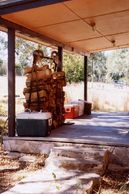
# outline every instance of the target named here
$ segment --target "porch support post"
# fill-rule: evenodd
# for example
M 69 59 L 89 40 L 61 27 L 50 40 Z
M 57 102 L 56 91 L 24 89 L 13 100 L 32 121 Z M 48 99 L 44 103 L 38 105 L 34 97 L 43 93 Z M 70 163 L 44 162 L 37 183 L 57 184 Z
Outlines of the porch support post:
M 87 56 L 84 56 L 84 100 L 87 101 L 87 68 L 88 60 Z M 85 112 L 85 106 L 84 108 L 84 114 Z
M 58 48 L 58 53 L 59 57 L 60 65 L 59 69 L 56 71 L 62 71 L 63 65 L 63 49 L 60 45 Z
M 15 30 L 11 28 L 8 28 L 8 135 L 11 137 L 15 136 Z

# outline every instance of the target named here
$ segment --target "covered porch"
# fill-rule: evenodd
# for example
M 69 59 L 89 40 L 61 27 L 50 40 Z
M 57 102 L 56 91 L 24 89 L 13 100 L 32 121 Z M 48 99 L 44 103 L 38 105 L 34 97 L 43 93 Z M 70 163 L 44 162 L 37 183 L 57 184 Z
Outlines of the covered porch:
M 81 117 L 75 119 L 71 121 L 71 122 L 75 123 L 71 125 L 65 125 L 53 131 L 51 135 L 50 134 L 50 138 L 62 138 L 67 141 L 72 142 L 73 139 L 76 143 L 82 142 L 92 144 L 118 145 L 122 144 L 124 145 L 128 144 L 129 146 L 129 113 L 121 113 L 113 112 L 115 113 L 99 112 L 92 112 L 92 115 L 88 116 L 85 115 Z
M 86 116 L 73 120 L 74 124 L 72 125 L 65 125 L 53 131 L 49 137 L 41 138 L 25 138 L 15 137 L 16 133 L 15 132 L 15 37 L 18 36 L 41 43 L 54 48 L 58 49 L 59 56 L 62 63 L 63 50 L 65 50 L 78 53 L 84 56 L 84 100 L 87 100 L 87 57 L 90 53 L 100 51 L 126 47 L 129 45 L 129 38 L 128 19 L 129 5 L 128 1 L 119 1 L 119 2 L 111 0 L 106 3 L 102 0 L 94 1 L 79 1 L 75 0 L 69 1 L 65 0 L 45 1 L 30 1 L 32 0 L 25 1 L 21 0 L 17 1 L 10 1 L 6 0 L 1 3 L 0 12 L 0 22 L 1 30 L 8 32 L 8 92 L 9 96 L 8 101 L 8 137 L 3 140 L 10 140 L 14 139 L 25 140 L 31 140 L 53 142 L 63 142 L 84 143 L 97 144 L 128 145 L 129 141 L 128 134 L 128 114 L 124 113 L 94 113 L 90 116 Z
M 54 130 L 53 129 L 49 137 L 17 137 L 19 136 L 11 137 L 4 137 L 4 143 L 6 150 L 13 151 L 19 151 L 39 153 L 42 151 L 47 152 L 47 150 L 54 146 L 60 146 L 60 145 L 64 146 L 77 145 L 84 146 L 88 145 L 101 146 L 125 147 L 129 147 L 129 113 L 113 112 L 115 113 L 97 112 L 93 112 L 92 115 L 88 116 L 85 115 L 69 121 L 66 125 Z

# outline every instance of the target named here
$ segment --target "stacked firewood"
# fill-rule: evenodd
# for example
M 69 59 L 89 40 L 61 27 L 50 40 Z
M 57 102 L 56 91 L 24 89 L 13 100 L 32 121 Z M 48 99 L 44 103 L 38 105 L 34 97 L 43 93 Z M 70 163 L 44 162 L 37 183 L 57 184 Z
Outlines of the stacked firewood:
M 64 120 L 64 102 L 65 94 L 62 87 L 66 85 L 65 77 L 65 73 L 63 71 L 57 72 L 53 72 L 49 66 L 50 65 L 44 65 L 40 67 L 36 64 L 31 67 L 29 67 L 25 68 L 24 72 L 27 78 L 26 81 L 26 87 L 23 92 L 25 96 L 26 101 L 24 104 L 25 110 L 37 111 L 50 112 L 52 113 L 52 117 L 53 125 L 52 123 L 53 128 L 56 128 L 63 124 Z

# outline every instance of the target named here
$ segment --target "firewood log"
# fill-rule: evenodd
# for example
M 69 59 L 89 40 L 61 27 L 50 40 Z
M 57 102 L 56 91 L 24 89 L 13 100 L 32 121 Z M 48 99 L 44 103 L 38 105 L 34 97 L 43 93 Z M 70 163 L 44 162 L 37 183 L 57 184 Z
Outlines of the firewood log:
M 30 67 L 28 66 L 24 68 L 24 75 L 29 74 L 31 74 L 33 70 L 33 67 Z M 36 70 L 39 71 L 43 71 L 50 68 L 49 67 L 48 65 L 45 65 L 41 67 L 37 66 L 36 65 Z
M 33 111 L 40 111 L 40 110 L 44 111 L 48 111 L 52 113 L 53 122 L 52 126 L 54 127 L 52 128 L 56 128 L 63 124 L 64 120 L 64 107 L 65 93 L 63 90 L 63 86 L 65 86 L 66 85 L 65 74 L 64 72 L 56 72 L 52 73 L 52 71 L 47 66 L 43 68 L 36 67 L 36 73 L 31 71 L 33 70 L 31 69 L 26 69 L 25 72 L 27 78 L 26 81 L 26 86 L 23 91 L 26 101 L 24 104 L 25 109 L 30 109 Z M 29 99 L 30 97 L 30 92 L 31 94 L 31 99 Z M 39 99 L 38 97 L 39 94 Z
M 53 79 L 58 79 L 66 77 L 65 76 L 65 72 L 63 71 L 59 72 L 54 72 L 52 75 Z
M 39 91 L 37 95 L 37 92 L 32 92 L 31 95 L 31 101 L 39 100 L 38 99 L 38 95 L 39 93 L 39 96 L 40 98 L 45 97 L 47 97 L 47 94 L 45 90 L 40 90 L 42 91 Z M 29 100 L 30 96 L 30 93 L 25 93 L 25 96 L 26 100 Z
M 47 70 L 41 71 L 32 72 L 32 73 L 27 75 L 27 81 L 41 80 L 46 80 L 50 78 L 51 78 L 52 73 L 50 69 L 45 69 Z

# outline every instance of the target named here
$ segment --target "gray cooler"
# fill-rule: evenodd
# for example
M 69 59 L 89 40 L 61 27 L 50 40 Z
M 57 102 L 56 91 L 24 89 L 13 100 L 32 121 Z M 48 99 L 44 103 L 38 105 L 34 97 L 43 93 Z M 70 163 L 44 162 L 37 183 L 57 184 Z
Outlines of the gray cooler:
M 51 130 L 52 121 L 52 117 L 51 113 L 47 112 L 25 112 L 18 114 L 16 117 L 16 128 L 18 136 L 27 137 L 44 137 L 49 135 Z

